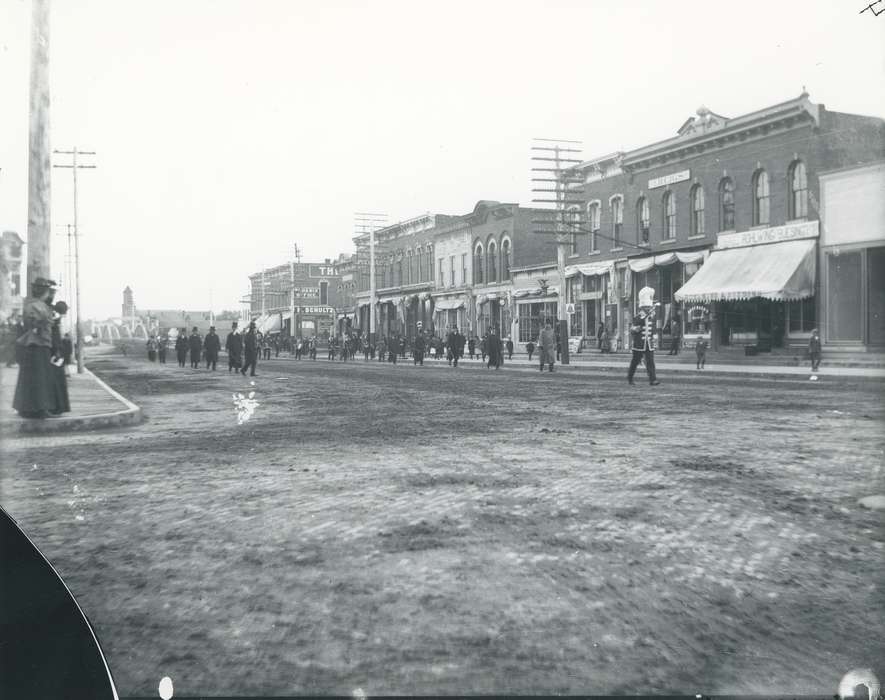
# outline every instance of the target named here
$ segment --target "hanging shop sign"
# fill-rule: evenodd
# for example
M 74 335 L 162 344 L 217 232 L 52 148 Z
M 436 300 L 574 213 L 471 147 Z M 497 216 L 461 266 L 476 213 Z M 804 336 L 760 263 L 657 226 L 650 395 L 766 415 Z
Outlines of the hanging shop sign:
M 688 180 L 690 179 L 690 170 L 686 170 L 675 173 L 669 175 L 651 179 L 648 182 L 648 188 L 653 189 Z

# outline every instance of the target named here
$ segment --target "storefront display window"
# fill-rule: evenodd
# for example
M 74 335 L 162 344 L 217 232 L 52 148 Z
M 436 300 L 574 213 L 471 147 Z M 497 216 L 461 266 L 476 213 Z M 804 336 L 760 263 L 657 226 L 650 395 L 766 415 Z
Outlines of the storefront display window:
M 806 299 L 789 302 L 788 312 L 789 316 L 789 329 L 790 333 L 808 333 L 814 329 L 816 323 L 814 298 Z
M 710 312 L 708 306 L 701 304 L 688 304 L 685 309 L 684 317 L 685 331 L 685 335 L 694 334 L 707 334 L 710 330 Z
M 536 302 L 519 304 L 519 342 L 524 343 L 531 341 L 536 342 L 543 324 L 548 320 L 555 324 L 557 318 L 557 302 Z
M 837 255 L 829 254 L 827 258 L 829 285 L 828 311 L 829 327 L 829 338 L 836 341 L 860 341 L 862 336 L 861 297 L 862 273 L 860 252 Z

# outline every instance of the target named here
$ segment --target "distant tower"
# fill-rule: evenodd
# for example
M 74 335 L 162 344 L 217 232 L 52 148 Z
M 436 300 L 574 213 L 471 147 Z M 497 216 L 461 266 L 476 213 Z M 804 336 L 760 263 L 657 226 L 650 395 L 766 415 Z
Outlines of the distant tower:
M 122 317 L 124 319 L 131 319 L 135 314 L 135 310 L 132 289 L 128 286 L 124 289 L 123 294 Z

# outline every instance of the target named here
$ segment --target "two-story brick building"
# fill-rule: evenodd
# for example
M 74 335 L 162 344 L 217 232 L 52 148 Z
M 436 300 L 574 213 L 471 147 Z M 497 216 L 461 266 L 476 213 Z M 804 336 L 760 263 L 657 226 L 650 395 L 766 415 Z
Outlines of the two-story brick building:
M 675 326 L 689 342 L 702 335 L 713 345 L 754 344 L 762 348 L 806 341 L 819 316 L 817 269 L 819 172 L 882 158 L 885 150 L 885 123 L 881 119 L 829 111 L 803 93 L 798 98 L 735 118 L 726 118 L 702 107 L 680 127 L 675 137 L 627 152 L 620 152 L 583 163 L 574 170 L 585 178 L 579 226 L 587 235 L 577 236 L 568 263 L 567 302 L 576 303 L 571 325 L 591 337 L 601 321 L 625 347 L 630 317 L 635 311 L 636 291 L 644 286 L 654 287 L 659 304 L 658 326 L 665 348 Z
M 419 320 L 424 328 L 432 327 L 434 314 L 432 294 L 436 270 L 434 263 L 434 236 L 437 228 L 451 221 L 455 217 L 428 213 L 374 231 L 375 246 L 376 308 L 376 335 L 385 337 L 402 334 L 409 340 L 414 338 Z M 358 265 L 357 314 L 357 327 L 368 334 L 370 326 L 370 290 L 368 265 L 364 256 Z M 353 239 L 359 250 L 368 250 L 369 233 L 365 233 Z
M 460 216 L 446 228 L 438 231 L 435 240 L 438 274 L 434 296 L 437 326 L 443 329 L 456 325 L 463 331 L 482 336 L 493 328 L 502 337 L 518 337 L 520 306 L 531 303 L 528 298 L 542 293 L 542 288 L 525 272 L 555 258 L 555 251 L 548 239 L 535 233 L 537 217 L 544 215 L 542 210 L 521 207 L 514 203 L 502 203 L 490 200 L 480 200 L 471 213 Z M 552 296 L 557 290 L 550 288 L 549 292 Z
M 341 276 L 338 267 L 329 258 L 322 263 L 289 263 L 262 270 L 249 276 L 251 292 L 249 296 L 250 318 L 255 321 L 259 331 L 270 335 L 281 333 L 285 337 L 308 338 L 315 335 L 324 343 L 335 331 L 337 310 L 342 304 Z M 294 294 L 294 324 L 292 318 L 293 290 Z

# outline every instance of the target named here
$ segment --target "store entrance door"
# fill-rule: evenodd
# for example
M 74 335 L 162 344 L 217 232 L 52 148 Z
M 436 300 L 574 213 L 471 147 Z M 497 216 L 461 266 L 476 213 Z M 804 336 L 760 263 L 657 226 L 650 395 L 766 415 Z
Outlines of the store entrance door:
M 867 251 L 868 265 L 868 312 L 869 344 L 876 346 L 885 346 L 885 247 L 872 248 Z

